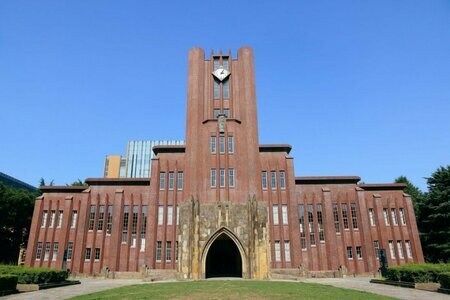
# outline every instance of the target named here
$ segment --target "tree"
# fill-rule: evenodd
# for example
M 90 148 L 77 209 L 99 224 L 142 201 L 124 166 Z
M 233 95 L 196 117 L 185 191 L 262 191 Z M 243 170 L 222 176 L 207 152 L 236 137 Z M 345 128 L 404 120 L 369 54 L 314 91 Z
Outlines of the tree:
M 70 183 L 70 186 L 87 186 L 87 184 L 81 180 L 79 178 L 76 182 L 75 180 L 71 185 Z M 66 184 L 68 187 L 69 185 L 69 184 Z
M 40 188 L 42 186 L 53 186 L 54 184 L 54 180 L 51 180 L 49 184 L 47 185 L 44 179 L 45 178 L 41 178 L 39 182 L 39 183 Z
M 420 205 L 424 202 L 425 194 L 424 192 L 414 185 L 404 176 L 399 176 L 399 177 L 395 179 L 395 183 L 403 183 L 407 185 L 407 186 L 404 191 L 411 196 L 413 203 L 416 219 L 420 219 L 420 208 L 419 210 Z
M 424 254 L 427 261 L 434 262 L 450 262 L 450 165 L 438 168 L 427 180 L 428 192 L 423 203 L 419 204 L 420 215 L 419 222 L 419 226 Z

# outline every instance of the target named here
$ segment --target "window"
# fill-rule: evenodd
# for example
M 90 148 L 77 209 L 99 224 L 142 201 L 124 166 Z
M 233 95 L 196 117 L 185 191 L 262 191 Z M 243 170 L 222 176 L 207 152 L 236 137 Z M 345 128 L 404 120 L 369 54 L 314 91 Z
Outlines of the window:
M 285 175 L 285 171 L 280 171 L 280 187 L 281 189 L 285 189 L 286 187 Z
M 232 154 L 233 152 L 234 154 L 234 141 L 233 136 L 229 136 L 228 139 L 228 153 Z
M 210 149 L 211 153 L 216 153 L 216 136 L 211 136 L 210 139 Z
M 229 68 L 229 66 L 228 57 L 224 57 L 222 58 L 223 62 L 222 65 L 224 69 L 228 70 Z
M 122 231 L 122 238 L 121 242 L 124 243 L 128 242 L 127 241 L 128 228 L 129 218 L 129 205 L 125 205 L 124 208 L 123 222 Z
M 219 136 L 219 151 L 221 154 L 225 153 L 225 137 L 223 136 Z
M 306 247 L 306 242 L 305 223 L 305 219 L 304 206 L 303 204 L 299 204 L 298 206 L 299 218 L 300 229 L 301 245 L 302 250 L 306 250 L 307 246 Z
M 393 225 L 396 226 L 398 225 L 397 217 L 396 213 L 396 209 L 395 208 L 391 208 L 391 213 Z
M 49 228 L 53 228 L 55 219 L 56 212 L 57 211 L 53 210 L 52 209 L 50 217 Z
M 351 214 L 352 220 L 353 229 L 357 230 L 358 229 L 358 225 L 356 209 L 356 205 L 355 203 L 351 203 L 350 206 L 351 210 Z
M 226 118 L 229 118 L 229 109 L 228 108 L 224 108 L 223 113 Z M 225 87 L 225 82 L 224 84 L 224 89 Z M 225 93 L 225 90 L 224 91 Z
M 59 210 L 59 212 L 57 222 L 57 228 L 61 228 L 63 219 L 63 210 Z
M 387 208 L 383 208 L 383 212 L 385 223 L 386 226 L 390 226 L 390 222 Z
M 73 242 L 68 242 L 67 255 L 67 259 L 69 262 L 72 258 L 73 250 Z
M 316 244 L 315 238 L 314 223 L 313 205 L 312 204 L 308 204 L 307 206 L 308 212 L 308 220 L 309 226 L 310 240 L 311 246 L 315 246 Z
M 214 118 L 218 118 L 218 117 L 220 113 L 220 109 L 215 109 L 214 108 L 213 113 Z
M 290 242 L 288 241 L 284 241 L 285 256 L 285 260 L 286 262 L 290 262 L 291 261 L 290 256 Z
M 226 78 L 223 82 L 223 98 L 225 99 L 229 99 L 230 90 L 229 88 L 230 84 L 229 86 L 229 80 L 227 79 Z
M 45 245 L 45 250 L 44 259 L 46 262 L 49 258 L 50 252 L 50 242 L 46 242 Z
M 214 57 L 213 65 L 214 69 L 214 71 L 218 69 L 220 65 L 219 57 Z
M 324 242 L 325 241 L 324 236 L 323 217 L 322 212 L 322 206 L 321 204 L 317 204 L 317 221 L 318 225 L 319 237 L 320 242 Z
M 88 261 L 90 261 L 91 255 L 91 248 L 86 248 L 85 256 L 85 260 Z
M 280 241 L 275 241 L 275 261 L 277 262 L 281 261 L 281 254 L 280 245 Z
M 166 241 L 166 262 L 170 262 L 171 260 L 171 241 Z
M 104 218 L 105 211 L 105 207 L 104 205 L 100 205 L 99 208 L 99 214 L 98 218 L 97 229 L 98 231 L 102 231 L 103 230 Z
M 106 226 L 106 230 L 107 234 L 111 234 L 112 224 L 112 217 L 113 207 L 112 205 L 108 205 L 107 220 Z
M 267 171 L 262 171 L 262 187 L 263 189 L 267 189 Z
M 379 244 L 378 240 L 374 240 L 374 247 L 375 255 L 378 259 L 379 257 Z
M 216 169 L 211 169 L 211 187 L 216 187 Z
M 277 186 L 276 183 L 276 173 L 275 171 L 271 171 L 271 188 L 275 190 Z
M 173 190 L 174 186 L 174 172 L 169 172 L 169 181 L 168 186 L 169 190 Z
M 282 218 L 283 224 L 288 224 L 288 211 L 287 206 L 288 205 L 284 204 L 282 206 Z
M 369 214 L 370 222 L 371 226 L 376 226 L 375 219 L 374 209 L 373 208 L 369 208 Z
M 178 261 L 178 255 L 179 251 L 178 253 L 179 250 L 178 245 L 178 241 L 176 241 L 175 244 L 175 261 Z
M 401 240 L 397 240 L 397 247 L 399 255 L 400 260 L 401 259 L 404 259 L 403 247 L 402 242 Z
M 362 247 L 360 246 L 356 246 L 357 259 L 360 260 L 362 260 L 363 256 L 362 255 Z
M 77 210 L 73 210 L 72 212 L 71 223 L 71 227 L 72 229 L 76 227 L 77 219 Z
M 177 189 L 179 190 L 183 190 L 183 172 L 178 172 L 177 175 Z
M 179 215 L 180 209 L 179 211 L 179 206 L 177 206 L 176 209 L 176 225 L 179 225 Z
M 338 204 L 336 203 L 334 203 L 333 206 L 333 212 L 334 220 L 335 230 L 337 234 L 340 234 L 340 224 L 338 208 Z
M 399 212 L 402 226 L 403 225 L 406 225 L 406 218 L 404 210 L 404 208 L 399 208 Z
M 234 182 L 235 184 L 234 177 L 234 168 L 230 168 L 229 171 L 229 187 L 234 187 Z
M 225 187 L 225 170 L 226 169 L 222 168 L 220 170 L 220 187 Z
M 165 172 L 160 172 L 160 190 L 163 190 L 165 188 L 165 184 L 166 176 Z
M 43 243 L 42 242 L 38 242 L 37 244 L 36 259 L 36 260 L 40 260 L 41 258 L 42 253 L 42 249 Z
M 137 231 L 137 225 L 138 219 L 139 209 L 138 205 L 133 205 L 132 224 L 132 229 L 131 227 L 132 232 L 131 247 L 136 247 Z
M 348 246 L 350 247 L 347 247 L 347 257 L 349 260 L 353 260 L 353 251 L 352 247 Z
M 347 204 L 343 203 L 341 204 L 342 208 L 342 216 L 344 225 L 344 229 L 349 229 L 348 215 L 347 208 Z
M 57 259 L 58 251 L 59 247 L 59 243 L 58 242 L 54 242 L 53 245 L 52 261 L 56 261 Z
M 405 240 L 406 250 L 408 259 L 409 258 L 413 258 L 412 254 L 412 250 L 410 240 Z
M 45 228 L 46 226 L 48 211 L 46 210 L 44 210 L 42 214 L 41 228 Z
M 279 220 L 278 205 L 274 205 L 272 206 L 273 218 L 273 223 L 274 225 L 278 225 L 279 224 Z
M 161 261 L 162 251 L 162 241 L 157 241 L 156 256 L 156 261 L 159 262 Z
M 95 248 L 94 257 L 94 261 L 99 261 L 100 259 L 100 248 Z
M 171 225 L 173 224 L 172 219 L 173 221 L 173 207 L 172 205 L 168 205 L 167 208 L 167 225 Z
M 147 205 L 143 205 L 145 206 L 142 206 L 142 217 L 141 222 L 140 237 L 141 241 L 140 242 L 140 250 L 142 253 L 145 249 L 145 245 L 146 239 L 145 235 L 146 235 L 147 217 L 147 210 L 148 206 Z
M 164 207 L 161 205 L 159 205 L 158 208 L 158 225 L 163 225 L 163 215 Z
M 94 229 L 95 213 L 96 206 L 95 205 L 91 205 L 90 207 L 89 222 L 88 228 L 89 230 L 93 230 Z
M 393 240 L 389 240 L 389 247 L 391 258 L 391 259 L 395 259 L 396 257 L 394 246 L 394 244 Z
M 220 99 L 220 83 L 218 79 L 214 78 L 214 84 L 213 82 L 214 86 L 213 88 L 214 98 L 215 100 Z

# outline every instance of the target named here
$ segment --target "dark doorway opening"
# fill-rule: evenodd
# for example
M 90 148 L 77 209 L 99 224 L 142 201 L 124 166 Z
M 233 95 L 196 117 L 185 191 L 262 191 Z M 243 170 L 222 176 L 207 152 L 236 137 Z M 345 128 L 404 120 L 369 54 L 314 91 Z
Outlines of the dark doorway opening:
M 206 278 L 217 277 L 242 277 L 242 261 L 240 253 L 234 241 L 229 238 L 226 234 L 221 234 L 212 244 L 209 249 L 207 254 L 206 261 L 206 269 L 205 276 Z

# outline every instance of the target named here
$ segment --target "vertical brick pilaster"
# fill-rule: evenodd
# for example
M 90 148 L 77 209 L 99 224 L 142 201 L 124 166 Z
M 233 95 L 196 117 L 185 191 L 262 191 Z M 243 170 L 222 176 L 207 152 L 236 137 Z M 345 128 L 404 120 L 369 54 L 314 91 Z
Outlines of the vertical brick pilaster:
M 334 224 L 334 219 L 332 203 L 330 189 L 328 188 L 322 188 L 323 203 L 324 209 L 323 224 L 325 233 L 325 237 L 326 247 L 328 254 L 328 269 L 333 270 L 337 270 L 339 267 L 339 260 L 338 260 L 336 247 L 337 243 L 337 239 Z
M 368 210 L 365 198 L 364 191 L 362 188 L 357 187 L 356 190 L 358 204 L 361 223 L 362 234 L 361 237 L 362 243 L 365 249 L 365 257 L 363 257 L 364 264 L 366 271 L 375 272 L 377 268 L 375 267 L 374 262 L 372 258 L 375 256 L 374 249 L 372 245 L 372 238 L 371 233 L 370 222 L 368 214 Z

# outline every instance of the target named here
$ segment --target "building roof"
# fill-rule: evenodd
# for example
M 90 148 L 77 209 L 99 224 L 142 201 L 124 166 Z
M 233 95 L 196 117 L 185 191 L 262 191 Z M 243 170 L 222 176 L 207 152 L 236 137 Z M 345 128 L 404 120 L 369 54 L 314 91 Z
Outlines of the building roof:
M 89 185 L 115 185 L 119 186 L 130 185 L 134 185 L 149 186 L 150 184 L 150 178 L 88 178 L 84 181 Z
M 69 192 L 76 193 L 80 193 L 85 190 L 89 188 L 88 186 L 40 186 L 39 188 L 41 191 L 45 193 L 46 192 L 59 193 L 57 192 L 65 193 Z
M 260 144 L 259 147 L 259 152 L 285 152 L 288 154 L 289 154 L 292 148 L 292 146 L 288 144 Z
M 356 184 L 362 179 L 358 176 L 303 176 L 301 177 L 295 177 L 295 183 L 298 184 Z
M 28 191 L 32 192 L 37 190 L 37 188 L 20 180 L 1 172 L 0 173 L 0 182 L 4 184 L 6 186 L 16 189 L 24 189 Z
M 403 183 L 384 183 L 380 184 L 360 184 L 357 186 L 365 190 L 402 190 L 407 187 L 407 185 Z
M 156 155 L 160 153 L 184 153 L 186 148 L 185 145 L 158 145 L 153 147 L 153 151 L 155 154 Z

